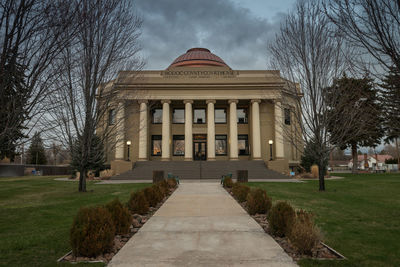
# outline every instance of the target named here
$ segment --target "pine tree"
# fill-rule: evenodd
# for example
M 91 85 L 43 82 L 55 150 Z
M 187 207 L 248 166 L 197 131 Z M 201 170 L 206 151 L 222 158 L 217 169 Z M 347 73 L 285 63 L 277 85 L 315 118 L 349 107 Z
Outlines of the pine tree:
M 36 132 L 33 137 L 31 141 L 31 144 L 28 150 L 28 160 L 29 164 L 41 165 L 45 165 L 47 162 L 43 142 L 40 136 L 40 133 Z
M 391 67 L 389 72 L 382 81 L 381 87 L 383 88 L 382 96 L 385 116 L 384 125 L 385 130 L 387 138 L 384 140 L 389 143 L 390 142 L 395 141 L 397 153 L 398 162 L 399 168 L 400 166 L 399 145 L 398 140 L 400 137 L 400 72 L 397 68 Z
M 342 78 L 335 80 L 333 84 L 327 91 L 327 97 L 330 108 L 330 114 L 328 130 L 333 137 L 334 144 L 342 149 L 351 148 L 353 161 L 353 172 L 357 172 L 357 151 L 358 147 L 363 146 L 375 147 L 379 144 L 384 133 L 383 128 L 382 109 L 379 100 L 378 91 L 375 87 L 372 80 L 367 77 L 360 79 L 350 78 L 345 75 Z M 348 127 L 345 135 L 339 126 L 345 125 Z

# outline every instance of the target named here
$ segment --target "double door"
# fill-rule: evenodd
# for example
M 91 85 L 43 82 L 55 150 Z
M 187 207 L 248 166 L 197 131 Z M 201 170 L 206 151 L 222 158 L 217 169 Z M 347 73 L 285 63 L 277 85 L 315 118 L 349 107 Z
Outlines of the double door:
M 201 135 L 197 134 L 193 136 L 193 159 L 196 160 L 206 160 L 207 158 L 207 139 L 206 135 Z

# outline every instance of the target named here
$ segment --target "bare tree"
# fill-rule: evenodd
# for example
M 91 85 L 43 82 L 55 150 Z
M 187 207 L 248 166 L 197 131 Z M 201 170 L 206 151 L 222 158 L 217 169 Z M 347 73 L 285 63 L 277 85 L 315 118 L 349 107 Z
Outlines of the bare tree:
M 329 121 L 328 112 L 329 106 L 326 99 L 326 88 L 332 84 L 333 80 L 341 75 L 346 67 L 346 61 L 350 54 L 344 45 L 342 37 L 337 33 L 327 17 L 321 12 L 322 6 L 320 1 L 299 1 L 294 11 L 290 13 L 282 24 L 274 42 L 270 44 L 268 48 L 271 55 L 271 67 L 280 70 L 284 78 L 291 82 L 287 82 L 287 88 L 282 97 L 282 105 L 289 105 L 293 107 L 292 116 L 301 130 L 297 135 L 286 132 L 283 126 L 283 138 L 295 145 L 301 150 L 304 143 L 312 143 L 315 148 L 313 152 L 319 167 L 319 190 L 325 190 L 324 178 L 327 160 L 333 143 L 328 130 Z M 341 135 L 345 136 L 348 132 L 344 126 Z M 350 121 L 357 118 L 349 118 Z
M 136 54 L 140 50 L 137 42 L 140 34 L 141 19 L 134 14 L 134 8 L 130 0 L 103 0 L 91 1 L 77 0 L 70 3 L 76 6 L 75 22 L 78 27 L 73 44 L 63 49 L 61 58 L 54 67 L 62 71 L 54 86 L 58 90 L 51 100 L 59 104 L 59 108 L 49 115 L 53 119 L 54 132 L 63 140 L 65 145 L 71 148 L 78 142 L 81 157 L 79 164 L 80 177 L 79 182 L 79 192 L 86 192 L 86 174 L 92 161 L 97 158 L 102 151 L 96 152 L 92 145 L 97 129 L 102 140 L 106 140 L 110 134 L 118 130 L 118 120 L 123 118 L 117 117 L 115 123 L 109 124 L 107 120 L 107 112 L 114 110 L 118 115 L 118 108 L 122 107 L 117 102 L 118 95 L 112 84 L 119 71 L 125 68 L 136 70 L 141 67 L 141 63 Z
M 359 48 L 375 59 L 388 70 L 390 67 L 395 66 L 397 70 L 400 70 L 400 1 L 396 0 L 332 0 L 326 1 L 325 8 L 325 12 L 333 23 L 336 25 L 341 33 L 352 46 Z
M 50 94 L 50 86 L 54 77 L 50 65 L 60 53 L 62 47 L 69 44 L 70 38 L 65 30 L 71 26 L 73 11 L 67 2 L 63 1 L 43 0 L 5 0 L 0 2 L 0 126 L 0 158 L 12 155 L 18 142 L 34 128 L 42 115 L 52 107 L 48 105 L 43 105 L 43 100 Z

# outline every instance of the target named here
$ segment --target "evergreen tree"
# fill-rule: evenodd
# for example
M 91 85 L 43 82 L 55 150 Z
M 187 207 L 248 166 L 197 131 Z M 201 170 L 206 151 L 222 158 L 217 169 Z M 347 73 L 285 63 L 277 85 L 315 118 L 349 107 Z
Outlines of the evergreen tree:
M 385 141 L 389 143 L 390 142 L 395 141 L 399 168 L 400 166 L 399 145 L 398 140 L 400 137 L 400 71 L 392 66 L 389 71 L 389 72 L 385 77 L 381 86 L 383 89 L 382 95 L 385 117 L 384 124 L 386 135 L 387 136 Z
M 83 165 L 85 170 L 94 170 L 97 172 L 102 170 L 105 168 L 104 163 L 105 165 L 104 147 L 100 137 L 94 135 L 90 142 L 89 151 L 87 151 L 88 157 L 88 161 L 82 161 L 82 147 L 81 140 L 77 139 L 74 143 L 72 147 L 71 156 L 71 166 L 74 171 L 80 171 Z
M 328 129 L 333 138 L 333 145 L 339 146 L 342 149 L 351 148 L 353 161 L 353 172 L 357 172 L 358 161 L 357 154 L 357 147 L 364 146 L 376 147 L 379 143 L 384 133 L 383 128 L 382 109 L 379 100 L 378 92 L 370 78 L 366 77 L 360 79 L 350 78 L 345 75 L 342 78 L 335 80 L 332 86 L 328 88 L 326 97 L 330 107 L 329 112 L 330 119 Z M 348 128 L 344 135 L 339 126 L 346 125 Z
M 320 159 L 316 156 L 315 151 L 317 149 L 317 145 L 315 141 L 313 140 L 312 140 L 306 144 L 304 151 L 301 158 L 301 166 L 308 172 L 312 171 L 311 170 L 311 166 L 315 164 L 319 164 Z M 326 171 L 328 164 L 328 157 L 327 157 L 323 159 L 323 173 L 326 173 Z
M 40 136 L 40 133 L 36 132 L 33 137 L 31 141 L 31 144 L 28 150 L 28 164 L 45 165 L 47 162 L 43 142 Z

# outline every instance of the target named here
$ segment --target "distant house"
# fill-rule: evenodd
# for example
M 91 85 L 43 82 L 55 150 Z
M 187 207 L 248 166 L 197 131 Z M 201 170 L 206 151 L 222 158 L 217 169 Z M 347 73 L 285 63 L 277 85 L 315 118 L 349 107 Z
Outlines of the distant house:
M 358 169 L 361 170 L 390 170 L 391 168 L 391 164 L 387 164 L 386 165 L 385 160 L 390 159 L 392 159 L 392 156 L 388 155 L 369 155 L 366 154 L 362 155 L 358 155 Z M 351 159 L 348 164 L 348 168 L 352 170 L 353 164 L 353 159 Z

